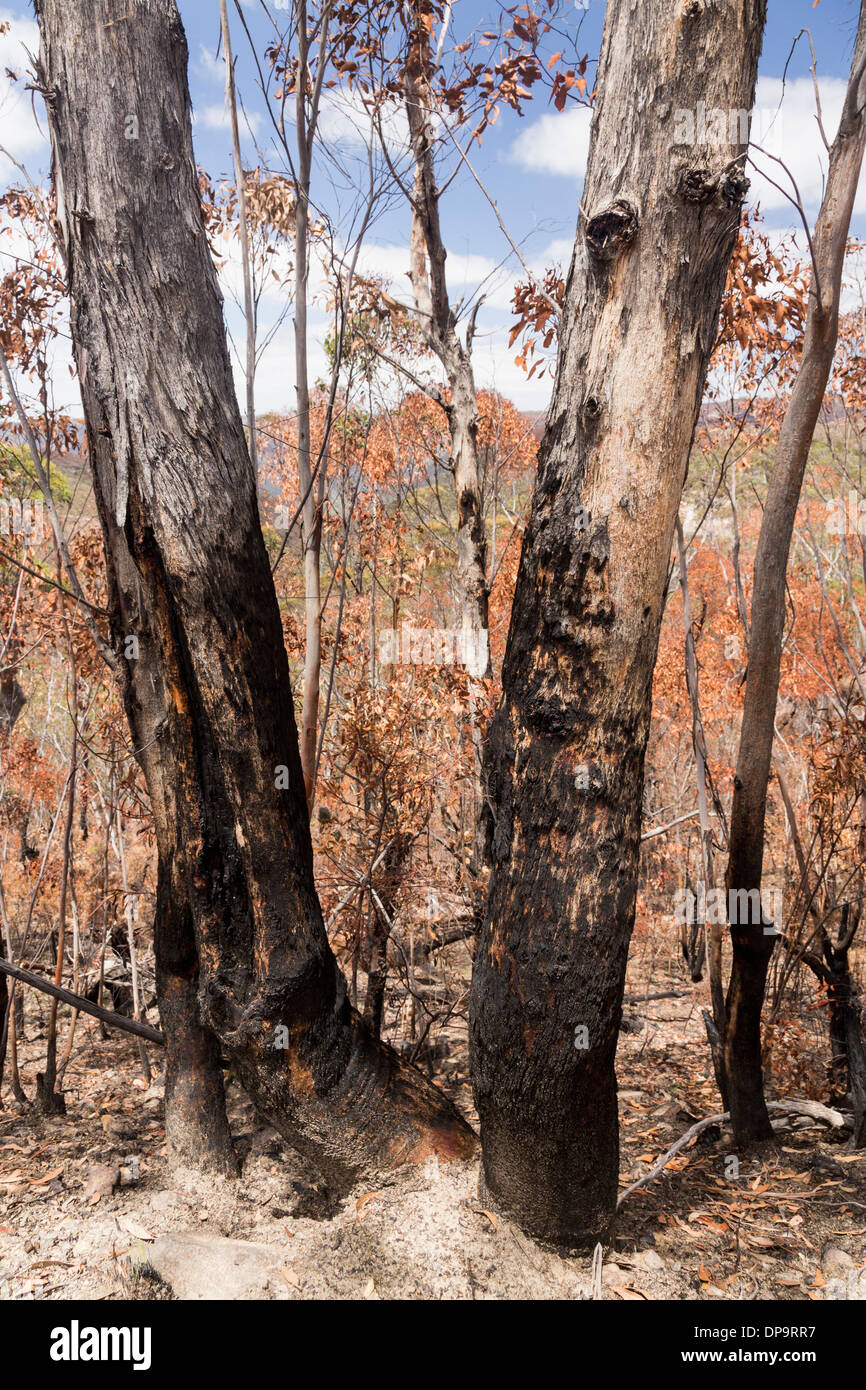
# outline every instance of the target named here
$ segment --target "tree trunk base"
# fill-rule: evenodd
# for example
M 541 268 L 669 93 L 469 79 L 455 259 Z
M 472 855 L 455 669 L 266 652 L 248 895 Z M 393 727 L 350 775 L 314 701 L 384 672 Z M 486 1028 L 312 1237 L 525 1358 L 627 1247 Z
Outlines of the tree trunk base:
M 285 1050 L 246 1037 L 240 1044 L 237 1034 L 222 1037 L 242 1085 L 262 1116 L 300 1153 L 314 1164 L 334 1193 L 346 1193 L 359 1181 L 380 1182 L 401 1170 L 419 1166 L 434 1155 L 442 1162 L 471 1159 L 478 1150 L 478 1138 L 452 1101 L 390 1047 L 372 1036 L 361 1017 L 345 1002 L 330 1019 L 319 1019 L 315 1038 L 291 1038 Z
M 779 1147 L 779 1138 L 770 1126 L 770 1135 L 760 1134 L 752 1136 L 734 1137 L 734 1147 L 739 1155 L 751 1155 L 770 1154 Z
M 36 1108 L 39 1113 L 45 1116 L 66 1114 L 66 1107 L 64 1098 L 62 1094 L 46 1084 L 46 1075 L 39 1072 L 36 1077 Z
M 479 1173 L 477 1191 L 480 1205 L 516 1225 L 538 1245 L 561 1256 L 565 1254 L 582 1255 L 593 1251 L 598 1243 L 607 1245 L 611 1237 L 614 1214 L 607 1204 L 600 1207 L 595 1218 L 587 1216 L 586 1209 L 582 1208 L 579 1217 L 570 1219 L 562 1204 L 545 1209 L 538 1201 L 538 1191 L 528 1181 L 522 1187 L 522 1191 L 518 1192 L 516 1183 L 509 1183 L 507 1196 L 503 1197 L 491 1183 L 483 1163 Z
M 167 1159 L 170 1168 L 237 1177 L 239 1168 L 226 1113 L 224 1085 L 219 1044 L 213 1034 L 196 1021 L 195 982 L 177 977 L 162 980 L 160 1012 L 166 1036 L 165 1122 Z
M 587 1141 L 580 1143 L 580 1122 L 576 1119 L 575 1130 L 565 1145 L 552 1136 L 542 1136 L 518 1125 L 511 1131 L 488 1117 L 482 1121 L 484 1163 L 480 1180 L 494 1206 L 536 1240 L 553 1247 L 579 1252 L 592 1251 L 598 1242 L 607 1243 L 615 1217 L 618 1188 L 618 1123 L 614 1098 L 614 1114 L 607 1124 L 601 1115 L 597 1127 L 582 1126 Z

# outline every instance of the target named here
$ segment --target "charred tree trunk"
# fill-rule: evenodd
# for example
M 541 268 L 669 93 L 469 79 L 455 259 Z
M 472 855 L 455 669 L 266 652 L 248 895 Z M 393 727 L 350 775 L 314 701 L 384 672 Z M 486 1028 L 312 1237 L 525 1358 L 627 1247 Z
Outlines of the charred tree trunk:
M 26 697 L 22 688 L 16 678 L 14 667 L 0 670 L 0 737 L 10 734 L 26 702 Z
M 712 7 L 608 2 L 589 159 L 574 254 L 567 282 L 557 373 L 520 565 L 503 674 L 503 699 L 490 736 L 489 782 L 494 814 L 492 884 L 474 972 L 471 1007 L 472 1070 L 488 1191 L 533 1234 L 582 1248 L 606 1237 L 617 1197 L 618 1139 L 615 1057 L 628 946 L 635 916 L 644 758 L 650 718 L 651 688 L 675 522 L 746 181 L 745 150 L 716 125 L 703 144 L 676 144 L 676 119 L 703 102 L 710 108 L 751 108 L 765 13 L 765 0 L 736 0 Z
M 823 930 L 822 948 L 825 962 L 830 1018 L 831 1077 L 842 1082 L 840 1088 L 844 1099 L 850 1096 L 854 1114 L 853 1147 L 858 1148 L 866 1146 L 866 1050 L 862 1029 L 862 1006 L 850 966 L 849 954 L 862 915 L 862 905 L 852 913 L 850 904 L 844 905 L 837 941 L 833 941 L 828 930 Z
M 381 873 L 373 901 L 368 978 L 363 1017 L 372 1034 L 377 1038 L 381 1036 L 388 974 L 388 946 L 391 935 L 399 891 L 406 872 L 406 868 L 412 844 L 412 837 L 397 829 L 388 846 L 381 868 Z M 373 897 L 372 873 L 370 891 Z
M 175 1098 L 189 1098 L 190 1118 L 221 1091 L 212 1038 L 194 1031 L 192 995 L 262 1113 L 334 1183 L 422 1159 L 432 1151 L 447 1157 L 471 1154 L 476 1138 L 449 1101 L 368 1032 L 347 1001 L 345 985 L 329 946 L 314 885 L 308 814 L 281 621 L 258 516 L 255 480 L 234 393 L 216 280 L 203 225 L 191 139 L 186 42 L 174 0 L 134 0 L 121 17 L 109 0 L 39 0 L 41 82 L 49 112 L 59 213 L 67 253 L 73 335 L 109 569 L 114 640 L 124 656 L 126 710 L 151 797 L 160 862 L 159 967 Z
M 852 915 L 851 904 L 843 905 L 838 936 L 834 941 L 824 921 L 819 921 L 817 931 L 820 938 L 822 955 L 799 946 L 783 934 L 782 942 L 793 957 L 809 967 L 820 982 L 826 987 L 829 1012 L 830 1060 L 828 1070 L 831 1104 L 851 1102 L 854 1114 L 852 1147 L 866 1147 L 866 1049 L 862 1029 L 862 1006 L 850 965 L 849 954 L 861 916 L 861 906 Z
M 813 271 L 802 357 L 782 426 L 755 556 L 746 690 L 734 787 L 726 878 L 733 957 L 726 1003 L 724 1057 L 727 1097 L 735 1139 L 741 1146 L 773 1137 L 763 1091 L 760 1025 L 768 968 L 778 929 L 757 913 L 757 921 L 739 921 L 740 912 L 730 910 L 761 887 L 767 790 L 771 763 L 785 616 L 786 575 L 791 539 L 808 455 L 836 349 L 841 281 L 849 225 L 862 163 L 866 125 L 866 8 L 861 7 L 855 51 L 838 133 L 831 149 L 826 189 L 812 239 Z

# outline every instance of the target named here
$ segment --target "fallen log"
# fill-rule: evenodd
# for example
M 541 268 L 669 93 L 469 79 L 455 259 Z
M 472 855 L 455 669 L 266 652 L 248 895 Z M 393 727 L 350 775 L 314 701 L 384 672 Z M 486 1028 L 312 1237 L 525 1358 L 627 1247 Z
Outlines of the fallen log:
M 105 1009 L 82 996 L 46 980 L 41 976 L 0 958 L 0 972 L 66 1003 L 81 1012 L 87 1013 L 99 1019 L 107 1025 L 143 1038 L 159 1045 L 164 1045 L 164 1035 L 157 1029 L 149 1025 Z

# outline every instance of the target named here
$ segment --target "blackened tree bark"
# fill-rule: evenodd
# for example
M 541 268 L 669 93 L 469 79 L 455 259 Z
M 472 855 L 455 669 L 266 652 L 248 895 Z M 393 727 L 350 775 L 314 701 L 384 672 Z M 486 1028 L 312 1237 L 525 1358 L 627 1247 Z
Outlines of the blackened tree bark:
M 40 73 L 51 129 L 58 208 L 67 255 L 73 334 L 109 572 L 114 639 L 124 657 L 126 709 L 152 800 L 159 857 L 158 974 L 175 1097 L 202 1138 L 204 1107 L 222 1101 L 214 1035 L 221 1041 L 261 1112 L 335 1184 L 437 1153 L 446 1158 L 472 1153 L 476 1137 L 446 1098 L 370 1034 L 352 1008 L 328 942 L 314 885 L 307 809 L 281 621 L 258 517 L 256 485 L 234 393 L 217 285 L 202 220 L 191 138 L 186 41 L 174 0 L 131 0 L 120 15 L 108 0 L 38 0 Z
M 845 1099 L 850 1092 L 854 1113 L 854 1129 L 852 1143 L 855 1148 L 866 1147 L 866 1051 L 862 1030 L 862 1008 L 856 983 L 851 970 L 849 954 L 864 909 L 860 902 L 852 912 L 850 903 L 844 905 L 837 939 L 833 940 L 825 925 L 822 931 L 822 948 L 827 969 L 826 977 L 830 1018 L 831 1070 L 835 1070 L 841 1060 L 844 1079 L 842 1094 Z
M 14 668 L 0 669 L 0 737 L 10 734 L 26 702 L 26 698 L 23 690 L 16 678 Z
M 0 973 L 0 1105 L 2 1105 L 2 1086 L 8 1035 L 8 1022 L 7 1018 L 9 1003 L 9 992 L 5 974 Z M 6 946 L 3 933 L 2 924 L 0 924 L 0 953 L 5 959 L 6 955 Z
M 760 914 L 756 922 L 738 920 L 745 895 L 761 888 L 766 804 L 771 762 L 785 618 L 786 572 L 791 540 L 808 455 L 835 353 L 844 255 L 866 138 L 866 6 L 861 5 L 854 55 L 838 132 L 831 148 L 825 193 L 812 238 L 813 270 L 802 357 L 782 426 L 755 556 L 746 687 L 732 805 L 726 878 L 733 957 L 726 1003 L 724 1058 L 727 1098 L 736 1142 L 741 1145 L 773 1138 L 763 1091 L 760 1024 L 768 968 L 778 929 Z
M 731 0 L 710 6 L 608 0 L 588 168 L 566 294 L 557 373 L 520 566 L 503 674 L 503 699 L 491 733 L 489 781 L 495 815 L 493 877 L 471 994 L 472 1070 L 488 1191 L 533 1234 L 571 1245 L 586 1246 L 605 1236 L 615 1209 L 619 1166 L 615 1060 L 628 945 L 635 914 L 644 757 L 650 717 L 651 685 L 676 516 L 743 195 L 745 148 L 731 142 L 730 113 L 751 107 L 765 15 L 765 0 Z M 697 102 L 725 111 L 702 144 L 676 145 L 677 115 L 697 111 Z
M 835 940 L 825 921 L 819 918 L 815 933 L 820 940 L 821 954 L 798 945 L 783 935 L 783 942 L 795 958 L 807 965 L 826 988 L 829 1017 L 830 1062 L 828 1069 L 831 1104 L 846 1103 L 850 1097 L 854 1114 L 852 1144 L 854 1148 L 866 1147 L 866 1052 L 861 1025 L 862 1007 L 855 979 L 852 973 L 849 955 L 862 915 L 862 904 L 858 903 L 853 913 L 847 902 L 841 910 L 838 933 Z

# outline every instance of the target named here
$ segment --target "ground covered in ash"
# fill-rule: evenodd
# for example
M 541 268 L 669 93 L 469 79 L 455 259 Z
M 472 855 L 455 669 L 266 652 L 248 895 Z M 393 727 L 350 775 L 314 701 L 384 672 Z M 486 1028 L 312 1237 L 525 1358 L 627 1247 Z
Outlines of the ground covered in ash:
M 165 1163 L 162 1090 L 159 1080 L 145 1084 L 134 1039 L 116 1034 L 104 1039 L 97 1022 L 79 1019 L 80 1036 L 65 1078 L 66 1115 L 47 1118 L 5 1093 L 0 1118 L 0 1297 L 7 1299 L 468 1299 L 751 1300 L 866 1299 L 866 1153 L 850 1152 L 847 1130 L 795 1116 L 780 1125 L 776 1147 L 736 1162 L 729 1135 L 715 1125 L 705 1130 L 646 1187 L 626 1198 L 600 1271 L 589 1256 L 567 1257 L 538 1246 L 478 1195 L 478 1164 L 430 1166 L 385 1188 L 335 1197 L 319 1183 L 315 1172 L 259 1120 L 235 1081 L 229 1079 L 230 1114 L 243 1169 L 239 1179 L 199 1183 L 192 1175 L 170 1174 Z M 685 985 L 675 970 L 633 970 L 618 1063 L 622 1141 L 622 1190 L 646 1173 L 694 1122 L 719 1110 L 700 1022 L 701 988 Z M 457 1029 L 434 1074 L 472 1118 L 464 1032 Z M 27 1095 L 44 1053 L 43 1012 L 30 994 L 20 1068 Z

